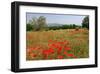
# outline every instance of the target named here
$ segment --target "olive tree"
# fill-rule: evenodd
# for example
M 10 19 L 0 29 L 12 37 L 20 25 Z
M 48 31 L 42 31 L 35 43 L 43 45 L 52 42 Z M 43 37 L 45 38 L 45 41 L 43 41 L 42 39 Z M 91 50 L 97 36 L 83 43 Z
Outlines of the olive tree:
M 40 16 L 37 20 L 38 30 L 44 30 L 45 29 L 47 25 L 46 24 L 46 18 L 44 16 Z
M 27 31 L 34 30 L 32 31 L 36 31 L 45 30 L 47 28 L 46 19 L 44 16 L 41 16 L 37 18 L 35 17 L 34 17 L 30 20 L 29 21 L 27 24 Z

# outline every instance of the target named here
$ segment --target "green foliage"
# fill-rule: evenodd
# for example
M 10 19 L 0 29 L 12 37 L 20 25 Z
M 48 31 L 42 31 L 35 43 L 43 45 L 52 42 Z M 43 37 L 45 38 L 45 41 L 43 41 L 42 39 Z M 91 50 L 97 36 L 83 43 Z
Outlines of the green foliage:
M 87 16 L 83 19 L 82 23 L 82 27 L 85 28 L 89 29 L 89 17 Z
M 33 26 L 31 24 L 27 24 L 27 29 L 25 30 L 30 31 L 34 30 L 33 29 Z
M 52 30 L 65 29 L 75 29 L 76 27 L 80 28 L 82 27 L 74 24 L 69 24 L 71 25 L 67 24 L 64 24 L 66 25 L 58 26 L 52 26 L 48 27 L 50 31 L 51 30 Z

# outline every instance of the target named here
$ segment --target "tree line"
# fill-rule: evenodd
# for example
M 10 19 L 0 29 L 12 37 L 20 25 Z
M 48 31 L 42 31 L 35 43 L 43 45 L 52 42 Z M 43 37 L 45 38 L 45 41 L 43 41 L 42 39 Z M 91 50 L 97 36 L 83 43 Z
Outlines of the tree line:
M 29 31 L 36 31 L 47 30 L 45 31 L 52 30 L 65 29 L 72 29 L 81 28 L 85 28 L 89 29 L 89 18 L 87 15 L 82 21 L 82 26 L 74 24 L 63 24 L 59 26 L 58 25 L 56 26 L 48 26 L 48 24 L 46 22 L 46 18 L 43 16 L 38 17 L 40 18 L 31 18 L 33 19 L 29 21 L 26 25 L 27 26 L 26 30 Z

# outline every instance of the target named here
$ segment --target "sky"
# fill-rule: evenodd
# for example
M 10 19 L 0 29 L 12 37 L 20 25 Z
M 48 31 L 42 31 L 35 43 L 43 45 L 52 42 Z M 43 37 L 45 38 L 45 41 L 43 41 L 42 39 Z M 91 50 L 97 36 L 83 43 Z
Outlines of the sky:
M 64 14 L 53 14 L 39 13 L 26 13 L 27 19 L 27 23 L 30 22 L 28 21 L 33 19 L 31 18 L 35 18 L 33 17 L 38 18 L 41 16 L 44 16 L 46 18 L 46 22 L 47 24 L 50 23 L 65 24 L 72 24 L 81 25 L 82 21 L 84 18 L 85 17 L 87 16 L 85 15 L 78 15 Z

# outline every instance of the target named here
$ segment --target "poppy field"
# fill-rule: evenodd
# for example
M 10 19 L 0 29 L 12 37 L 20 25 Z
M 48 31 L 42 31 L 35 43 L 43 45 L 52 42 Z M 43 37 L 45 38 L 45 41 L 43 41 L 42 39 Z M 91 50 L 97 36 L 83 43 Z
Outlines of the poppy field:
M 41 31 L 27 31 L 26 34 L 26 60 L 30 61 L 33 60 L 48 60 L 63 59 L 70 59 L 85 58 L 89 58 L 89 30 L 85 29 L 81 29 L 77 30 L 73 29 L 60 29 L 58 30 Z

